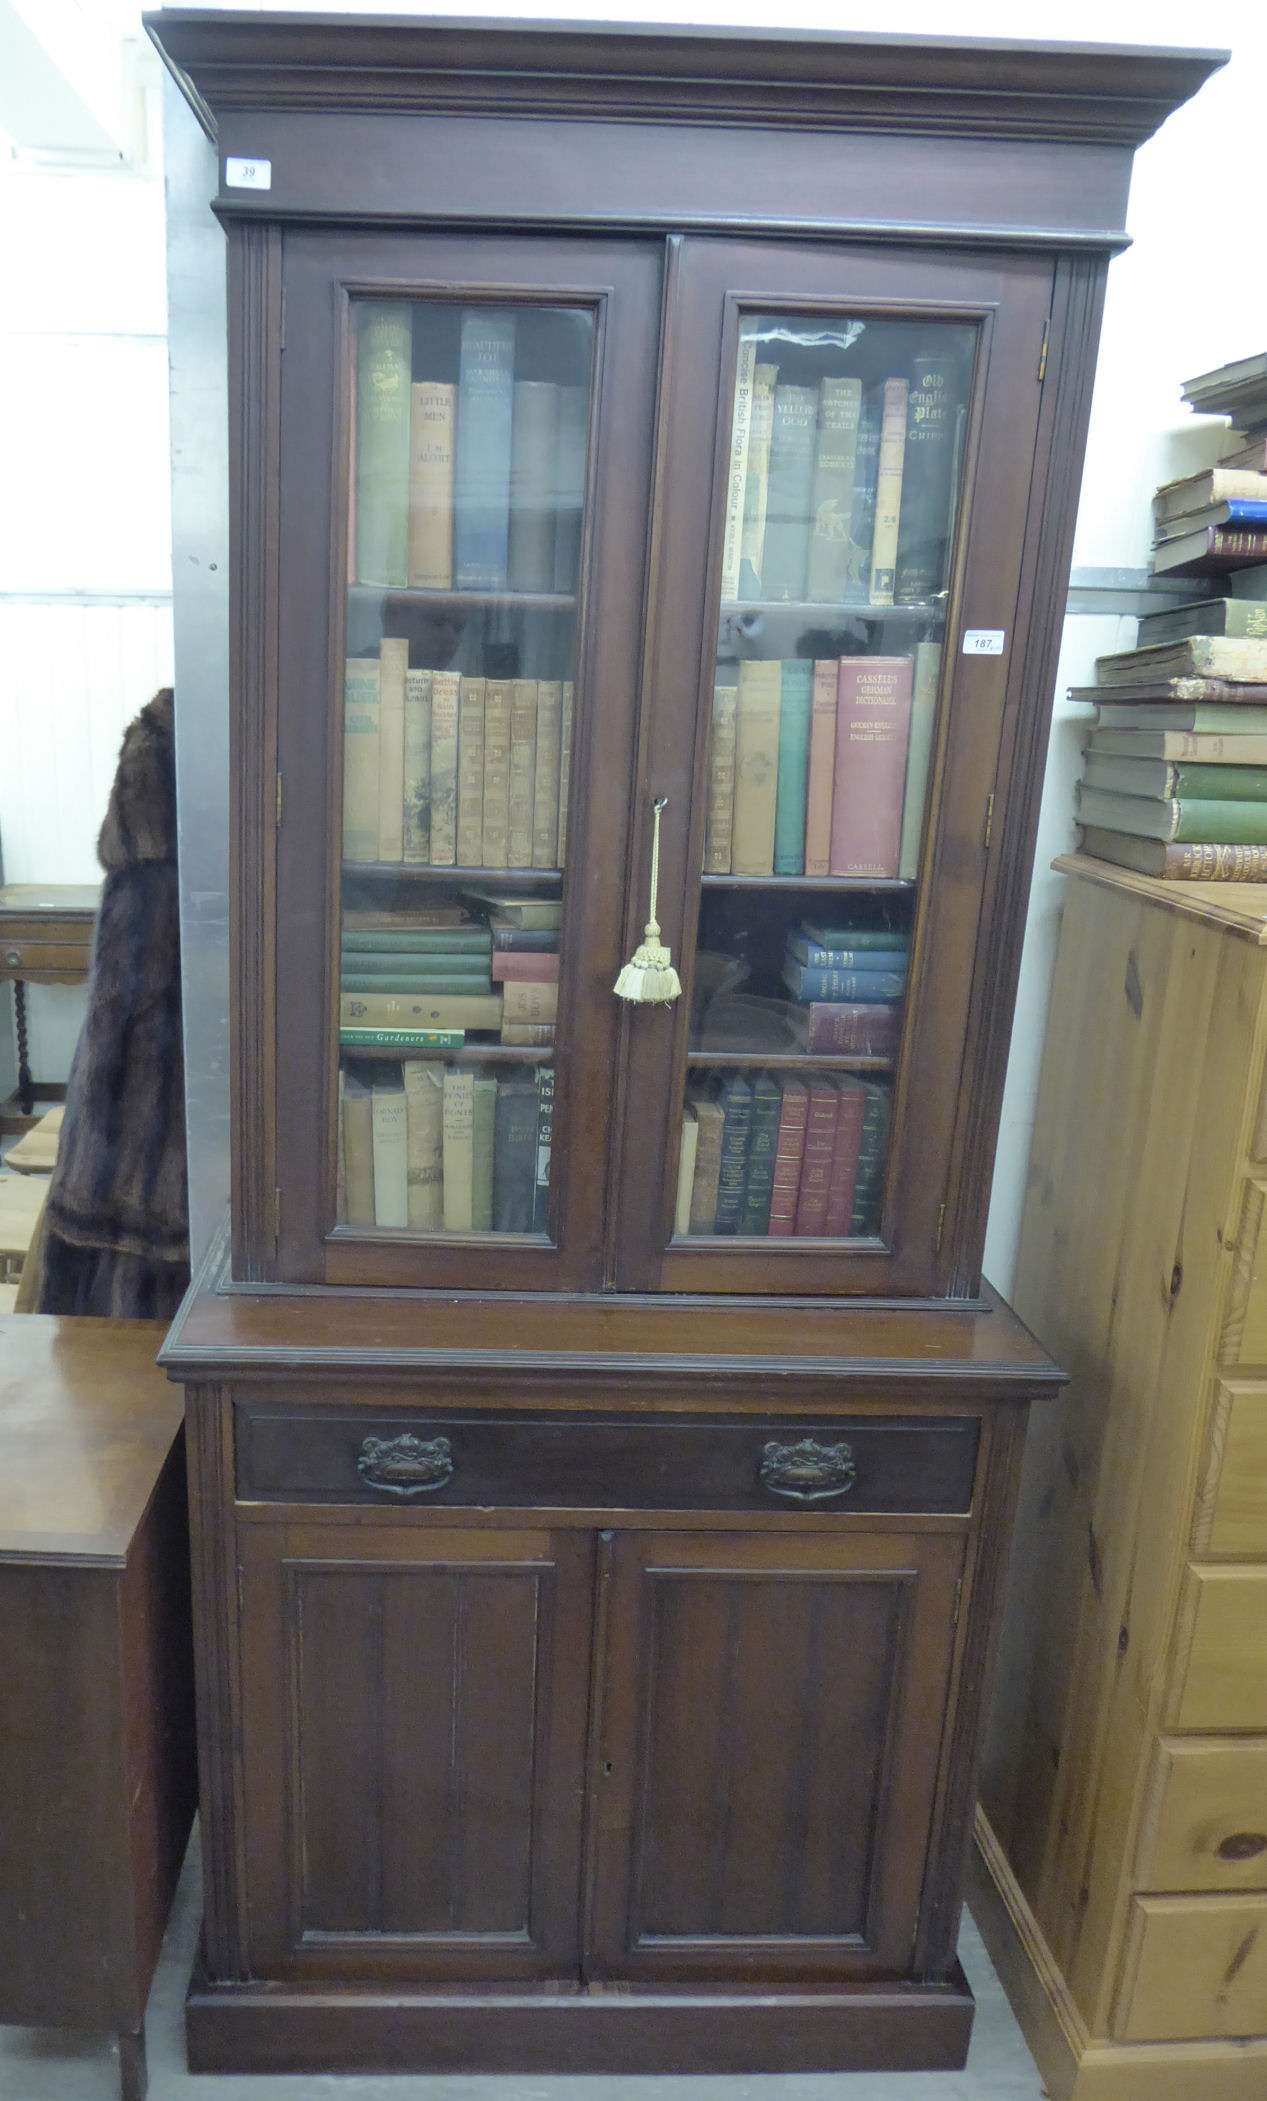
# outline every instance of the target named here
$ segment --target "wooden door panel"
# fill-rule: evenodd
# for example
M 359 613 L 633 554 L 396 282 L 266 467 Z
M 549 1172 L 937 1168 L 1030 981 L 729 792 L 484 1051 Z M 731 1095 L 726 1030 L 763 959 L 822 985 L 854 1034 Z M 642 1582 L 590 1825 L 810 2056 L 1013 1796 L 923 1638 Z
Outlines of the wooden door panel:
M 622 1542 L 613 1556 L 601 1751 L 595 1778 L 600 1800 L 596 1915 L 592 1959 L 601 1974 L 668 1977 L 731 1969 L 747 1974 L 836 1974 L 842 1966 L 897 1973 L 910 1961 L 949 1669 L 954 1588 L 963 1550 L 955 1538 L 804 1537 L 775 1540 L 676 1535 Z
M 576 1805 L 582 1780 L 592 1556 L 586 1535 L 448 1533 L 438 1538 L 385 1526 L 360 1532 L 252 1528 L 243 1559 L 244 1653 L 254 1684 L 246 1742 L 253 1947 L 282 1972 L 336 1970 L 438 1977 L 555 1975 L 576 1969 L 580 1836 Z

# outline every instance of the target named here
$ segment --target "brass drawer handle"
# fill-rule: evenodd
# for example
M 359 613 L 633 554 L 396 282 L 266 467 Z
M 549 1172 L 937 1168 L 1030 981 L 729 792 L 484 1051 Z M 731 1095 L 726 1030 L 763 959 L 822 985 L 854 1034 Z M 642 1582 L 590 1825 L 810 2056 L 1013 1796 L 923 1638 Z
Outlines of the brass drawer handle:
M 801 1502 L 813 1502 L 841 1495 L 853 1487 L 858 1476 L 851 1447 L 846 1443 L 825 1445 L 811 1439 L 806 1439 L 788 1446 L 771 1440 L 764 1446 L 760 1470 L 761 1484 L 772 1493 Z
M 11 968 L 20 965 L 22 961 L 22 950 L 17 948 L 13 948 L 6 951 L 4 957 L 5 966 Z
M 454 1471 L 450 1439 L 441 1436 L 425 1442 L 408 1433 L 390 1440 L 369 1437 L 364 1440 L 357 1463 L 357 1471 L 368 1486 L 398 1495 L 410 1496 L 437 1491 L 446 1485 Z

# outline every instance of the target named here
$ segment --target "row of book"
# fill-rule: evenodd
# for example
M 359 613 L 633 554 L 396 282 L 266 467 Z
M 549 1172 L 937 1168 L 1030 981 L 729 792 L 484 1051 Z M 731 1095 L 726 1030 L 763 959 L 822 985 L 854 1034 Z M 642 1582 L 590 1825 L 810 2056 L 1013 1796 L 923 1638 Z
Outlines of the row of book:
M 803 925 L 787 935 L 782 970 L 783 982 L 797 1003 L 862 1003 L 888 1005 L 901 1001 L 905 993 L 909 958 L 909 937 L 893 935 L 857 938 L 859 930 L 839 929 L 830 931 L 854 937 L 828 946 L 815 937 L 817 931 Z
M 338 1221 L 354 1227 L 446 1233 L 525 1233 L 546 1231 L 554 1102 L 554 1070 L 550 1065 L 501 1071 L 488 1066 L 421 1058 L 373 1067 L 346 1064 L 340 1072 Z
M 1154 498 L 1155 542 L 1152 567 L 1157 574 L 1216 575 L 1267 563 L 1267 353 L 1260 353 L 1183 383 L 1183 401 L 1199 413 L 1230 416 L 1231 423 L 1216 467 L 1163 485 Z
M 735 1071 L 723 1072 L 713 1084 L 689 1088 L 681 1132 L 675 1210 L 676 1234 L 840 1238 L 872 1235 L 878 1230 L 892 1094 L 887 1082 L 817 1073 L 807 1080 L 767 1071 Z
M 344 720 L 343 856 L 346 862 L 477 868 L 562 868 L 566 852 L 573 695 L 572 682 L 523 679 L 503 680 L 409 667 L 407 641 L 384 637 L 377 657 L 348 658 L 345 669 Z
M 356 467 L 350 557 L 351 580 L 380 586 L 482 592 L 571 593 L 576 590 L 589 415 L 589 388 L 515 376 L 518 315 L 506 308 L 474 307 L 461 312 L 457 378 L 413 378 L 413 309 L 406 302 L 364 302 L 359 306 L 354 406 Z
M 704 874 L 913 877 L 917 875 L 941 651 L 936 643 L 920 643 L 913 655 L 744 660 L 719 675 L 713 696 Z
M 958 459 L 964 424 L 961 364 L 949 343 L 925 346 L 905 370 L 868 387 L 856 376 L 825 376 L 814 386 L 780 380 L 778 365 L 762 358 L 758 324 L 741 329 L 728 466 L 721 589 L 723 599 L 883 605 L 930 602 L 944 587 Z

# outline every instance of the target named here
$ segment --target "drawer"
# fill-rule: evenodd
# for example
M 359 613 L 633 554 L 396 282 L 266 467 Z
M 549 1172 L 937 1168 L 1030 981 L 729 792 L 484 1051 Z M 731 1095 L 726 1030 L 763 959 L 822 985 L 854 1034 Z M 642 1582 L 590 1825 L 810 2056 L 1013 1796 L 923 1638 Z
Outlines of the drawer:
M 1135 1898 L 1129 1918 L 1121 1996 L 1113 2031 L 1120 2042 L 1195 2040 L 1203 2037 L 1256 2036 L 1267 2032 L 1267 1893 L 1249 1897 L 1191 1896 Z
M 89 927 L 82 940 L 71 942 L 52 942 L 45 938 L 38 940 L 23 940 L 5 936 L 0 938 L 0 966 L 7 972 L 17 976 L 33 976 L 39 972 L 78 972 L 86 974 L 90 965 L 92 933 Z
M 1134 1883 L 1141 1891 L 1178 1892 L 1260 1890 L 1267 1886 L 1267 1739 L 1161 1740 L 1150 1776 L 1136 1860 Z
M 237 1492 L 240 1499 L 510 1507 L 772 1510 L 960 1513 L 971 1506 L 978 1431 L 976 1420 L 798 1419 L 770 1424 L 677 1418 L 660 1424 L 597 1416 L 442 1412 L 293 1411 L 241 1401 L 235 1413 Z
M 1218 1383 L 1206 1461 L 1194 1516 L 1192 1547 L 1195 1554 L 1234 1556 L 1240 1558 L 1267 1557 L 1267 1382 L 1230 1379 Z
M 1263 1231 L 1264 1200 L 1267 1195 L 1267 1179 L 1251 1176 L 1245 1183 L 1239 1220 L 1236 1228 L 1235 1249 L 1218 1352 L 1220 1361 L 1227 1364 L 1267 1364 L 1267 1235 Z
M 1241 1729 L 1267 1732 L 1267 1568 L 1239 1565 L 1203 1566 L 1189 1564 L 1181 1591 L 1167 1727 L 1184 1730 L 1216 1732 Z

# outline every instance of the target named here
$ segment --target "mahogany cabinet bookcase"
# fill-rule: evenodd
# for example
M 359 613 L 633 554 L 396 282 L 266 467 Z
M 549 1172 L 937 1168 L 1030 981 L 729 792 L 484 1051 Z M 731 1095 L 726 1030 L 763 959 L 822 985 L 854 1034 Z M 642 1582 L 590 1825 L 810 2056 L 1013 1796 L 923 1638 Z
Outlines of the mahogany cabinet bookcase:
M 962 2063 L 973 2003 L 954 1956 L 981 1709 L 1025 1411 L 1060 1375 L 980 1277 L 982 1237 L 1101 294 L 1121 225 L 1133 149 L 1219 62 L 1218 54 L 167 12 L 148 26 L 220 151 L 231 298 L 235 1078 L 233 1214 L 165 1349 L 189 1399 L 207 1912 L 188 2035 L 199 2068 L 782 2069 Z M 634 989 L 654 990 L 660 937 L 684 988 L 669 1001 L 614 994 L 652 918 Z

